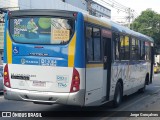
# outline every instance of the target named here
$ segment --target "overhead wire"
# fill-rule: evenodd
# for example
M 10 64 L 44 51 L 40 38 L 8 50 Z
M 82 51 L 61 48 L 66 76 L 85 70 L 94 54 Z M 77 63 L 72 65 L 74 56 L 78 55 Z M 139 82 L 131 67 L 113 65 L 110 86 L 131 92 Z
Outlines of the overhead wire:
M 132 21 L 139 16 L 136 11 L 132 9 L 129 7 L 123 5 L 114 0 L 106 0 L 108 1 L 102 0 L 98 0 L 102 3 L 108 5 L 113 8 L 118 10 L 118 12 L 123 12 L 127 14 L 129 14 L 125 17 L 123 18 L 127 20 L 125 21 L 128 21 L 129 25 L 131 20 Z

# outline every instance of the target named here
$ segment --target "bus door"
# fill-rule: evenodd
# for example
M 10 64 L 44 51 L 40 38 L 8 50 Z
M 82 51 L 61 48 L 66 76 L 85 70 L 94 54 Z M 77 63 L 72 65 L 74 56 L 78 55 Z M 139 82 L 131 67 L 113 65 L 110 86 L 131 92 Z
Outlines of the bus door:
M 111 31 L 109 30 L 102 30 L 102 36 L 103 52 L 103 63 L 104 65 L 103 69 L 104 69 L 103 73 L 104 71 L 103 76 L 103 94 L 105 97 L 104 96 L 104 101 L 105 101 L 109 100 L 110 86 L 111 81 L 110 83 L 111 75 L 111 63 L 112 59 L 111 54 L 112 50 L 111 47 L 112 49 L 111 38 Z

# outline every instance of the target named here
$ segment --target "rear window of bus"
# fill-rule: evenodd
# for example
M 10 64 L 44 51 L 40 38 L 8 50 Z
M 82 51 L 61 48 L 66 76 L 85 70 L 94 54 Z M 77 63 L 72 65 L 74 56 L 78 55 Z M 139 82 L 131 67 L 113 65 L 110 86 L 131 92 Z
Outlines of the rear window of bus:
M 24 18 L 20 18 L 10 19 L 10 34 L 14 42 L 20 43 L 39 44 L 67 44 L 69 41 L 74 32 L 74 20 L 65 18 L 55 17 L 22 17 Z

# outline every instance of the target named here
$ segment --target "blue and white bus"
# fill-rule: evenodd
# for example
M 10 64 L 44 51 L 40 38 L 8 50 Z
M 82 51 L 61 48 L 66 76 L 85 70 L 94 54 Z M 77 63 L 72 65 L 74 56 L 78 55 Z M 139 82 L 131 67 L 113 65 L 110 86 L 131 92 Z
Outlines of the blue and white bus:
M 152 38 L 146 36 L 119 25 L 111 21 L 94 17 L 90 15 L 79 12 L 52 10 L 21 10 L 17 11 L 11 11 L 7 13 L 5 20 L 4 63 L 4 95 L 5 99 L 12 100 L 28 101 L 40 104 L 60 104 L 80 106 L 98 106 L 113 100 L 114 106 L 119 106 L 124 95 L 129 95 L 139 90 L 143 92 L 145 90 L 145 86 L 152 83 L 153 73 L 153 46 L 154 42 Z

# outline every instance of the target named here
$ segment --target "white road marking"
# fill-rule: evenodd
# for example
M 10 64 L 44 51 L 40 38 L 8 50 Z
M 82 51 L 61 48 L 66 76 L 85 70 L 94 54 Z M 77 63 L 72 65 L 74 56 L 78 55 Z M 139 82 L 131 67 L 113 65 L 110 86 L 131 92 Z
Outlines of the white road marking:
M 125 106 L 117 111 L 118 112 L 115 112 L 112 114 L 104 118 L 100 119 L 101 120 L 105 120 L 110 117 L 114 117 L 112 116 L 119 112 L 124 110 L 129 107 L 142 100 L 148 97 L 150 97 L 150 95 L 146 95 L 148 96 L 145 96 L 130 104 L 126 106 Z M 160 89 L 159 89 L 155 92 L 154 93 L 160 92 Z

